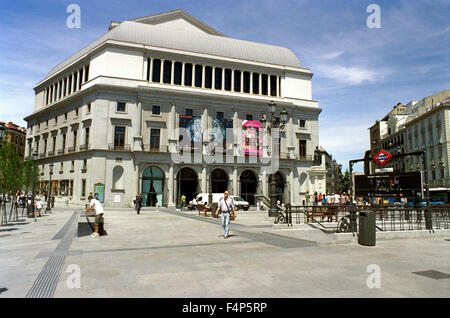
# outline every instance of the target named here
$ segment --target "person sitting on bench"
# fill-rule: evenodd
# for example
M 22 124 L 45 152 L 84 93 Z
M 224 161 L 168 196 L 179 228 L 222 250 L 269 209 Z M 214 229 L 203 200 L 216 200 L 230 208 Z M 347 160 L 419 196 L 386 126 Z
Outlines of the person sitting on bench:
M 103 222 L 103 217 L 104 211 L 102 206 L 100 202 L 96 198 L 95 200 L 91 194 L 88 198 L 89 202 L 89 208 L 84 213 L 88 213 L 92 211 L 95 211 L 96 215 L 95 220 L 95 226 L 94 231 L 91 236 L 94 238 L 98 238 L 100 236 L 99 233 L 99 224 Z

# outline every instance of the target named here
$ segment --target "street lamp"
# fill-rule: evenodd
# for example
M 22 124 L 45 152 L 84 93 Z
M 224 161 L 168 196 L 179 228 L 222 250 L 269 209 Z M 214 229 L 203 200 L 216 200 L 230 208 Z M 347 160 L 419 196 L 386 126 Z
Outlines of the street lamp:
M 46 210 L 46 214 L 47 212 L 51 213 L 51 183 L 51 179 L 53 172 L 53 168 L 54 166 L 52 162 L 49 166 L 49 183 L 48 198 Z
M 268 134 L 271 135 L 271 128 L 279 128 L 283 131 L 288 119 L 288 113 L 284 108 L 280 113 L 280 121 L 277 121 L 275 115 L 276 109 L 276 105 L 272 100 L 269 104 L 269 110 L 270 116 L 269 121 L 264 113 L 260 122 L 262 129 L 267 131 Z M 270 181 L 270 207 L 268 213 L 269 217 L 275 217 L 278 215 L 277 200 L 276 187 L 275 174 L 269 175 Z M 273 141 L 272 146 L 273 148 Z
M 36 161 L 38 157 L 38 153 L 37 152 L 33 152 L 32 159 L 33 157 L 33 174 L 32 176 L 33 180 L 32 187 L 32 191 L 31 206 L 28 206 L 28 218 L 32 218 L 35 216 L 34 209 L 35 188 L 36 170 Z

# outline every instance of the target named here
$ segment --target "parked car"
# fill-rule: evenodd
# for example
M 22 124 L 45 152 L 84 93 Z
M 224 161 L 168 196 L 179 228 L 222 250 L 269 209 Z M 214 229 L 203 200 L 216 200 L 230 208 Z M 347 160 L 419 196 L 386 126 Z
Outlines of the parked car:
M 249 209 L 250 205 L 249 203 L 242 198 L 238 196 L 230 196 L 234 201 L 235 202 L 236 210 L 242 209 L 246 211 Z

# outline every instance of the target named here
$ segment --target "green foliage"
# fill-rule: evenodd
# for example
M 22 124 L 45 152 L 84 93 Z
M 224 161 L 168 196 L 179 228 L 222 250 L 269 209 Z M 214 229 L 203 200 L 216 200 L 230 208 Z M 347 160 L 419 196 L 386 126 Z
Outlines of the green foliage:
M 349 171 L 347 170 L 342 174 L 340 176 L 340 182 L 341 192 L 345 192 L 347 193 L 349 192 L 350 182 L 350 178 Z

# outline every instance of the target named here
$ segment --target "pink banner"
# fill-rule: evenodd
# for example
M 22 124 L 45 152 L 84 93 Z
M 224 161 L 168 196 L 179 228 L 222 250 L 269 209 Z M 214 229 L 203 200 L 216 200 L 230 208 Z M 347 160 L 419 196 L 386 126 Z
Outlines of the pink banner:
M 262 145 L 262 133 L 260 123 L 259 121 L 244 120 L 242 121 L 243 137 L 243 143 L 244 155 L 262 155 L 262 150 L 260 149 Z

